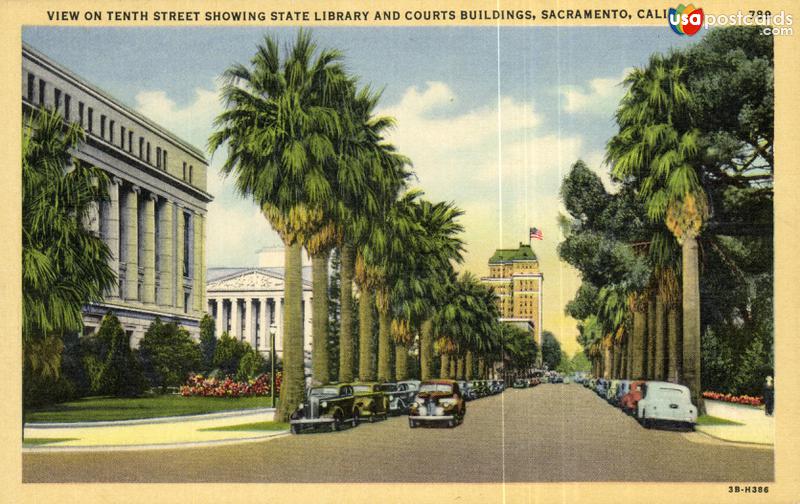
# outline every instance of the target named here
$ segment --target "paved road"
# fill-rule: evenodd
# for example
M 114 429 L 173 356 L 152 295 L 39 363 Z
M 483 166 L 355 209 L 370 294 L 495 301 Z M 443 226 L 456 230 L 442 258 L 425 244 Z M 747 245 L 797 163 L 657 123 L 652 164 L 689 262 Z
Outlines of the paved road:
M 710 481 L 757 482 L 774 480 L 773 450 L 741 447 L 707 440 L 701 434 L 658 430 L 646 430 L 584 388 L 574 385 L 542 385 L 532 389 L 515 390 L 469 403 L 465 422 L 455 429 L 437 428 L 410 429 L 404 416 L 339 432 L 290 436 L 266 442 L 208 448 L 114 453 L 27 453 L 23 455 L 23 481 L 28 482 L 464 482 L 591 481 Z

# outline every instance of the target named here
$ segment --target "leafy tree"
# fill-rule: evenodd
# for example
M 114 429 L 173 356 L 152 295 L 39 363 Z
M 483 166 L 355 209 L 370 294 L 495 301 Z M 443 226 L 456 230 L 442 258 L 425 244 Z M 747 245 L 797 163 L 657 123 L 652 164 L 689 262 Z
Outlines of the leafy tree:
M 87 303 L 100 300 L 104 291 L 114 286 L 115 278 L 108 264 L 110 253 L 106 244 L 85 225 L 98 204 L 107 197 L 106 187 L 108 178 L 103 171 L 75 160 L 70 153 L 84 140 L 83 130 L 75 123 L 65 124 L 59 113 L 45 109 L 37 109 L 24 121 L 22 139 L 22 345 L 27 378 L 37 375 L 55 377 L 59 376 L 63 337 L 67 333 L 82 333 L 82 307 Z
M 202 362 L 202 368 L 206 371 L 213 369 L 213 362 L 217 344 L 217 340 L 215 332 L 215 319 L 206 313 L 201 320 L 200 325 L 200 347 Z
M 146 376 L 153 387 L 165 392 L 167 387 L 177 387 L 184 383 L 189 373 L 198 370 L 202 361 L 202 357 L 199 345 L 192 339 L 187 330 L 173 322 L 164 323 L 157 317 L 150 325 L 139 345 L 139 351 Z
M 546 330 L 542 332 L 542 361 L 547 367 L 547 368 L 552 370 L 557 369 L 562 357 L 562 354 L 560 344 L 552 332 Z
M 213 360 L 213 367 L 219 369 L 222 374 L 231 376 L 236 373 L 239 367 L 240 361 L 248 351 L 249 345 L 232 337 L 225 331 L 222 335 L 217 344 Z
M 236 379 L 240 381 L 247 381 L 266 371 L 267 364 L 263 356 L 259 352 L 249 347 L 240 360 L 236 375 Z
M 574 372 L 588 372 L 591 368 L 591 364 L 583 351 L 577 351 L 571 359 L 571 367 Z
M 98 353 L 91 356 L 94 369 L 89 371 L 92 376 L 92 392 L 97 394 L 128 397 L 139 396 L 146 386 L 142 373 L 141 367 L 131 351 L 129 337 L 115 315 L 108 313 L 103 319 L 97 333 L 95 349 Z

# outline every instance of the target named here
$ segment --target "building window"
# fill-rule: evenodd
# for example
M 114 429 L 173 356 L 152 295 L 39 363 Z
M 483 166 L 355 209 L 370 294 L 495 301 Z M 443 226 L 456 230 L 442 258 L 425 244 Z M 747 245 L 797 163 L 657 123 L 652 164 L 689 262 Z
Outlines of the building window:
M 29 72 L 28 76 L 27 89 L 27 98 L 29 102 L 33 103 L 35 99 L 35 76 Z
M 106 126 L 106 116 L 102 114 L 101 113 L 100 124 L 100 137 L 105 140 Z
M 188 313 L 190 296 L 190 293 L 184 293 L 184 303 L 183 310 L 184 308 L 184 313 Z
M 144 138 L 140 136 L 139 139 L 139 158 L 142 159 L 144 158 Z
M 146 161 L 148 164 L 151 163 L 151 147 L 150 142 L 147 142 L 146 147 Z
M 190 253 L 190 243 L 191 233 L 190 226 L 191 222 L 189 214 L 184 212 L 183 215 L 184 223 L 183 264 L 183 277 L 189 277 Z
M 133 143 L 133 131 L 130 131 L 128 134 L 128 150 L 131 154 L 132 153 Z
M 45 99 L 46 83 L 43 79 L 39 79 L 39 105 L 44 107 L 45 103 Z
M 55 87 L 54 92 L 54 102 L 55 110 L 58 110 L 61 105 L 61 90 Z
M 89 133 L 92 133 L 93 127 L 93 111 L 92 107 L 88 107 L 88 128 L 87 128 Z
M 121 127 L 120 147 L 120 148 L 124 150 L 125 149 L 126 129 L 123 125 Z
M 84 125 L 84 103 L 79 101 L 78 114 L 79 112 L 79 122 L 82 128 Z
M 162 152 L 163 155 L 162 166 L 165 171 L 167 170 L 167 152 L 165 148 Z
M 114 139 L 115 121 L 111 120 L 109 123 L 109 140 L 113 145 Z
M 66 121 L 70 120 L 71 98 L 69 94 L 65 94 L 64 97 L 64 116 Z
M 189 168 L 188 177 L 188 181 L 191 185 L 192 182 L 193 174 L 193 165 L 190 165 Z
M 161 168 L 161 149 L 162 148 L 158 147 L 156 149 L 156 164 L 157 168 Z
M 185 161 L 184 161 L 182 165 L 182 178 L 185 182 L 187 175 L 187 165 Z

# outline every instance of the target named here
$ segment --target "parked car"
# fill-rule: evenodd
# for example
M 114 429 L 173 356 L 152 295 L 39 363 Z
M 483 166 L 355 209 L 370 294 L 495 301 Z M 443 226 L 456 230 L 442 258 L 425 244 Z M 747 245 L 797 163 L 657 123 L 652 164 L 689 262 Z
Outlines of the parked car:
M 407 414 L 408 408 L 416 394 L 416 389 L 409 389 L 409 383 L 383 383 L 380 387 L 383 392 L 388 395 L 389 403 L 389 414 Z
M 490 394 L 490 391 L 486 380 L 476 380 L 472 382 L 471 387 L 474 391 L 477 398 L 481 398 L 486 396 Z
M 617 405 L 615 406 L 620 406 L 621 400 L 630 390 L 631 380 L 620 380 L 616 395 L 612 400 L 612 404 Z
M 352 383 L 355 397 L 355 404 L 361 418 L 373 422 L 380 417 L 384 419 L 388 418 L 389 412 L 389 398 L 387 394 L 381 390 L 381 384 L 374 382 L 357 383 Z
M 619 380 L 610 380 L 608 383 L 605 395 L 605 399 L 610 403 L 612 402 L 612 399 L 616 397 L 617 391 L 619 384 Z
M 358 425 L 360 412 L 355 402 L 354 389 L 350 384 L 331 384 L 310 388 L 305 401 L 290 415 L 290 429 L 292 433 L 297 434 L 304 430 L 310 430 L 323 425 L 329 426 L 332 431 L 338 431 L 347 421 L 353 426 Z
M 443 380 L 431 380 L 422 382 L 418 393 L 409 410 L 409 425 L 412 429 L 424 423 L 444 423 L 449 427 L 454 427 L 462 422 L 466 412 L 466 403 L 456 381 Z
M 620 404 L 621 409 L 632 416 L 637 413 L 637 405 L 642 396 L 642 385 L 646 382 L 641 380 L 631 382 L 630 387 L 630 391 L 621 399 Z
M 465 401 L 469 401 L 473 400 L 477 398 L 475 391 L 472 388 L 469 381 L 459 380 L 458 383 L 464 399 Z
M 410 406 L 411 403 L 415 397 L 421 383 L 421 380 L 412 379 L 410 380 L 397 381 L 398 387 L 406 386 L 405 387 L 408 394 L 408 399 L 406 402 L 406 406 Z
M 607 380 L 601 378 L 596 381 L 595 391 L 599 396 L 604 398 L 607 388 L 608 384 Z
M 654 381 L 649 381 L 642 385 L 642 397 L 637 404 L 637 417 L 644 428 L 649 428 L 659 422 L 665 422 L 681 424 L 693 428 L 697 420 L 697 408 L 691 401 L 691 396 L 688 387 L 668 382 Z
M 529 382 L 524 379 L 520 378 L 513 381 L 513 388 L 523 389 L 528 387 L 529 386 Z
M 534 387 L 540 384 L 540 379 L 538 378 L 531 378 L 529 381 L 529 386 Z

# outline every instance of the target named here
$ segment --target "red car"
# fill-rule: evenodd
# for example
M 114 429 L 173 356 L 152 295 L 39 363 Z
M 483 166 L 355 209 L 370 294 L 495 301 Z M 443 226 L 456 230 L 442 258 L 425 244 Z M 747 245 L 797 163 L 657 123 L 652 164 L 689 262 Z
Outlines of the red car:
M 637 406 L 639 401 L 642 397 L 642 387 L 646 382 L 642 380 L 631 382 L 630 392 L 623 396 L 620 402 L 620 408 L 628 414 L 635 415 L 637 411 Z

